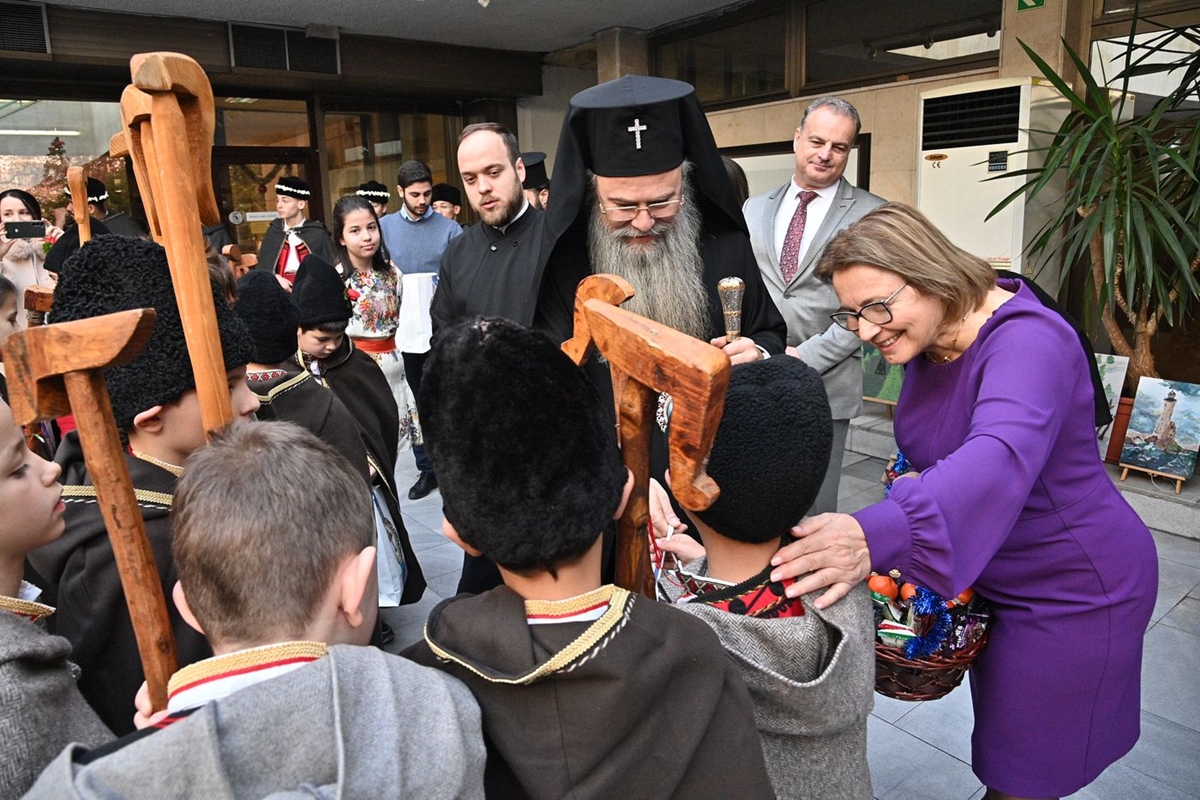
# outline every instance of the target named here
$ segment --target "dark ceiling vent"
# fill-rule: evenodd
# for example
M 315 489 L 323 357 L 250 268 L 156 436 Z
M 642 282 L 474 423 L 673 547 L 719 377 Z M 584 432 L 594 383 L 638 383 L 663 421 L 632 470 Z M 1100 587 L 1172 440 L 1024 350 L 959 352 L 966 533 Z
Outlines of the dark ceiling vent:
M 1018 141 L 1019 129 L 1021 86 L 924 99 L 921 150 L 939 150 L 980 145 L 1010 143 Z
M 308 37 L 304 31 L 288 30 L 287 35 L 287 50 L 290 70 L 296 71 L 336 75 L 340 73 L 339 62 L 338 40 Z
M 236 24 L 230 23 L 230 38 L 233 66 L 337 75 L 340 71 L 338 41 L 333 39 L 308 38 L 303 30 L 291 30 L 282 28 Z
M 49 39 L 46 26 L 44 5 L 35 3 L 0 2 L 0 51 L 10 51 L 49 54 Z

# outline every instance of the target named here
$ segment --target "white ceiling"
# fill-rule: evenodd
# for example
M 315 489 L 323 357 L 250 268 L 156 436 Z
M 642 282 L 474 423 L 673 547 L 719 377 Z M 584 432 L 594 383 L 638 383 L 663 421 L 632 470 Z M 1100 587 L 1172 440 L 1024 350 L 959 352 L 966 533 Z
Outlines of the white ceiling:
M 231 0 L 46 0 L 49 5 L 151 15 L 303 27 L 309 24 L 336 26 L 343 32 L 469 46 L 528 51 L 547 52 L 573 46 L 590 39 L 600 30 L 616 26 L 649 30 L 683 19 L 706 15 L 718 9 L 742 4 L 744 0 L 518 0 L 489 0 L 486 8 L 477 0 L 286 0 L 251 0 L 242 3 Z

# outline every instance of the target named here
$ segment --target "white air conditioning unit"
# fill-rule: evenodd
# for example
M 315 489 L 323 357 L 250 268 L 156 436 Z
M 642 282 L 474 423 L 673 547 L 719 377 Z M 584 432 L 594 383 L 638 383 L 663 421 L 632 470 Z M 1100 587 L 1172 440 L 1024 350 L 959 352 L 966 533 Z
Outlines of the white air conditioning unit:
M 1057 213 L 1063 192 L 1061 184 L 1048 187 L 1030 204 L 1023 195 L 990 220 L 986 216 L 1005 197 L 1029 179 L 1013 173 L 1040 165 L 1040 153 L 1026 151 L 1046 145 L 1071 108 L 1054 88 L 1029 78 L 991 80 L 921 93 L 919 156 L 917 172 L 917 205 L 956 245 L 986 260 L 997 269 L 1005 269 L 1031 276 L 1054 296 L 1058 291 L 1058 264 L 1039 270 L 1040 259 L 1027 259 L 1024 250 L 1043 225 Z

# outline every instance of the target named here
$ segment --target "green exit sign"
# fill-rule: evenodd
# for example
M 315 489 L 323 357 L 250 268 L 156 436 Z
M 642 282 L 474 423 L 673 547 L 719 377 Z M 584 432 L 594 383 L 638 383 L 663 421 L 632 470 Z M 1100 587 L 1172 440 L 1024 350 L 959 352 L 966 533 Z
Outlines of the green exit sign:
M 1045 3 L 1045 0 L 1017 0 L 1017 11 L 1024 11 L 1032 9 L 1044 7 Z

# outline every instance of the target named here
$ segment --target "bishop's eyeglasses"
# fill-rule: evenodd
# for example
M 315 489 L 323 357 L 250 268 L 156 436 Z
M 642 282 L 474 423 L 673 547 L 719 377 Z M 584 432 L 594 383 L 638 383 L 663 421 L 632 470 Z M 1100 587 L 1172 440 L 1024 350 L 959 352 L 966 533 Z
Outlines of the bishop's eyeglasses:
M 655 220 L 666 219 L 678 213 L 684 202 L 683 197 L 669 200 L 642 205 L 620 206 L 611 206 L 606 208 L 603 203 L 599 203 L 600 212 L 614 222 L 630 222 L 637 218 L 642 211 L 646 211 Z
M 863 319 L 875 325 L 883 325 L 892 321 L 893 317 L 890 306 L 901 291 L 909 285 L 905 283 L 884 300 L 869 303 L 861 307 L 858 312 L 843 311 L 834 313 L 830 315 L 831 320 L 841 327 L 855 333 L 859 327 L 859 320 Z

